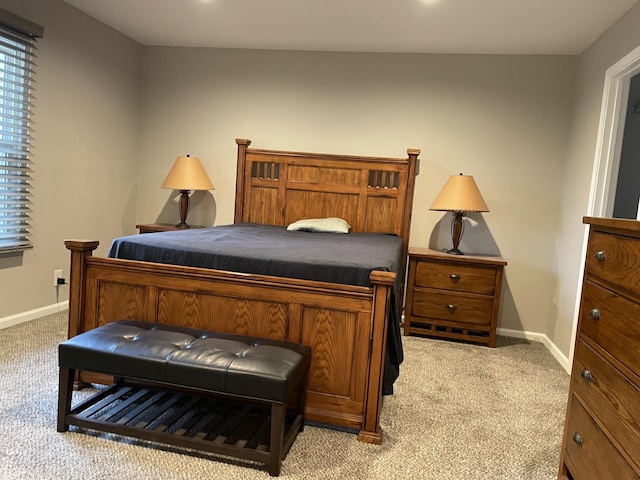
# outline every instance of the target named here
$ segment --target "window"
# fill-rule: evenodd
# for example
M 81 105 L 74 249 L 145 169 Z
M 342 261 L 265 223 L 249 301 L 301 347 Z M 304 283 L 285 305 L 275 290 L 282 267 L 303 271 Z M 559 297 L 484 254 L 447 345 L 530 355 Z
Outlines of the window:
M 34 71 L 34 54 L 36 38 L 42 36 L 43 28 L 0 8 L 0 253 L 19 251 L 32 247 L 29 235 L 29 217 L 31 197 L 30 185 L 31 159 L 30 147 L 32 114 L 32 87 Z

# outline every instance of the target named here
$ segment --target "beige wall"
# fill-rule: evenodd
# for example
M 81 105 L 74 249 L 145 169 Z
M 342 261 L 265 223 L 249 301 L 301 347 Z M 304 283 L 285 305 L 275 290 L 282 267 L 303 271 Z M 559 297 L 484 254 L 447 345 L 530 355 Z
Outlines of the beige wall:
M 0 318 L 57 302 L 51 283 L 54 268 L 68 269 L 68 256 L 61 243 L 67 237 L 99 238 L 102 255 L 113 236 L 134 233 L 135 222 L 177 221 L 177 208 L 171 192 L 158 188 L 176 156 L 188 153 L 201 158 L 217 190 L 195 195 L 189 221 L 208 225 L 230 223 L 233 217 L 235 169 L 235 137 L 251 138 L 255 147 L 404 157 L 406 148 L 422 148 L 413 217 L 411 245 L 441 248 L 448 246 L 448 218 L 427 209 L 448 176 L 460 172 L 473 174 L 492 212 L 474 216 L 461 245 L 465 250 L 503 255 L 508 262 L 500 328 L 545 333 L 568 355 L 584 229 L 579 221 L 586 210 L 605 70 L 639 43 L 640 6 L 636 6 L 581 56 L 535 56 L 371 54 L 142 47 L 57 0 L 0 0 L 0 5 L 44 25 L 46 37 L 40 42 L 34 178 L 34 249 L 19 257 L 0 258 Z
M 139 88 L 140 46 L 58 0 L 1 0 L 0 6 L 45 26 L 45 36 L 38 43 L 34 147 L 33 188 L 33 248 L 22 255 L 0 256 L 0 319 L 67 300 L 68 287 L 59 287 L 59 297 L 52 285 L 54 269 L 62 269 L 68 279 L 69 256 L 63 244 L 65 237 L 100 239 L 103 253 L 111 238 L 130 228 L 135 220 Z
M 463 172 L 474 176 L 492 212 L 472 217 L 478 226 L 466 230 L 462 248 L 467 251 L 504 255 L 508 262 L 500 327 L 542 333 L 556 313 L 548 307 L 558 279 L 552 269 L 555 233 L 559 219 L 560 183 L 568 133 L 576 61 L 576 56 L 418 55 L 298 52 L 145 47 L 143 61 L 138 222 L 177 221 L 177 208 L 171 200 L 171 193 L 158 188 L 176 156 L 188 153 L 200 156 L 217 190 L 201 197 L 201 204 L 193 208 L 191 220 L 209 225 L 229 223 L 233 220 L 236 138 L 250 138 L 255 147 L 404 157 L 407 148 L 422 148 L 421 171 L 417 181 L 410 245 L 443 248 L 451 243 L 448 235 L 449 217 L 445 215 L 443 235 L 431 234 L 444 214 L 427 210 L 449 175 Z
M 562 352 L 568 353 L 571 340 L 571 331 L 575 316 L 574 311 L 579 285 L 579 274 L 582 263 L 585 226 L 582 223 L 582 217 L 586 215 L 590 191 L 603 95 L 603 90 L 606 70 L 640 44 L 640 4 L 636 4 L 632 9 L 610 28 L 579 57 L 575 88 L 576 94 L 575 106 L 571 120 L 571 129 L 562 180 L 561 213 L 556 242 L 554 269 L 562 280 L 559 284 L 553 300 L 558 310 L 558 316 L 548 324 L 546 332 Z

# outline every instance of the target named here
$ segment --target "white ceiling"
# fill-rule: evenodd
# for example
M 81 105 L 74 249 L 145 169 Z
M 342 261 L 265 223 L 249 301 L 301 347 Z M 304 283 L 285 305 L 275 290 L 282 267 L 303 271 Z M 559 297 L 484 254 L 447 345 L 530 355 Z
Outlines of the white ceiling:
M 318 0 L 65 0 L 66 2 L 144 45 L 239 48 L 378 52 L 538 54 L 579 54 L 639 0 Z

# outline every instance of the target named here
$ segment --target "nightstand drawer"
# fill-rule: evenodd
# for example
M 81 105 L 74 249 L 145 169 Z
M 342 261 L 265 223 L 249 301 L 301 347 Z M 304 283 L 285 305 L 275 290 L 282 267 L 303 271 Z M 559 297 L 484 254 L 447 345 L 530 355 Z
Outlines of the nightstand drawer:
M 413 316 L 452 321 L 458 323 L 481 325 L 490 325 L 491 321 L 493 302 L 493 297 L 474 296 L 466 294 L 461 294 L 445 291 L 416 289 L 413 296 L 412 309 Z
M 572 384 L 573 390 L 589 408 L 611 431 L 616 432 L 616 437 L 619 442 L 627 451 L 631 453 L 640 451 L 640 404 L 638 400 L 640 393 L 635 385 L 626 378 L 617 370 L 581 341 L 576 348 L 572 377 Z
M 415 287 L 427 287 L 457 291 L 492 295 L 494 291 L 496 282 L 496 269 L 487 267 L 471 266 L 441 262 L 419 262 L 416 267 L 415 282 Z
M 573 467 L 571 473 L 574 480 L 611 479 L 621 480 L 634 479 L 638 478 L 620 454 L 612 445 L 602 431 L 584 409 L 576 397 L 571 397 L 570 414 L 567 420 L 567 434 L 570 440 L 565 444 L 565 453 L 569 458 Z
M 596 284 L 586 281 L 584 288 L 580 316 L 580 333 L 588 337 L 635 372 L 640 374 L 640 342 L 636 339 L 640 338 L 640 305 Z
M 594 232 L 590 238 L 586 260 L 586 266 L 587 274 L 591 274 L 635 293 L 640 293 L 640 240 L 616 235 Z

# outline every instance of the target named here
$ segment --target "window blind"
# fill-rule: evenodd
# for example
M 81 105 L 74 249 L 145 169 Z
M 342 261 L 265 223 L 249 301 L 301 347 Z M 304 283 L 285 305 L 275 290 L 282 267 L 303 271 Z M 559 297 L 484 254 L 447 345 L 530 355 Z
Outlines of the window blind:
M 32 247 L 30 238 L 31 168 L 32 157 L 31 146 L 32 114 L 36 40 L 38 36 L 42 36 L 42 28 L 4 10 L 0 10 L 0 253 L 25 250 Z

